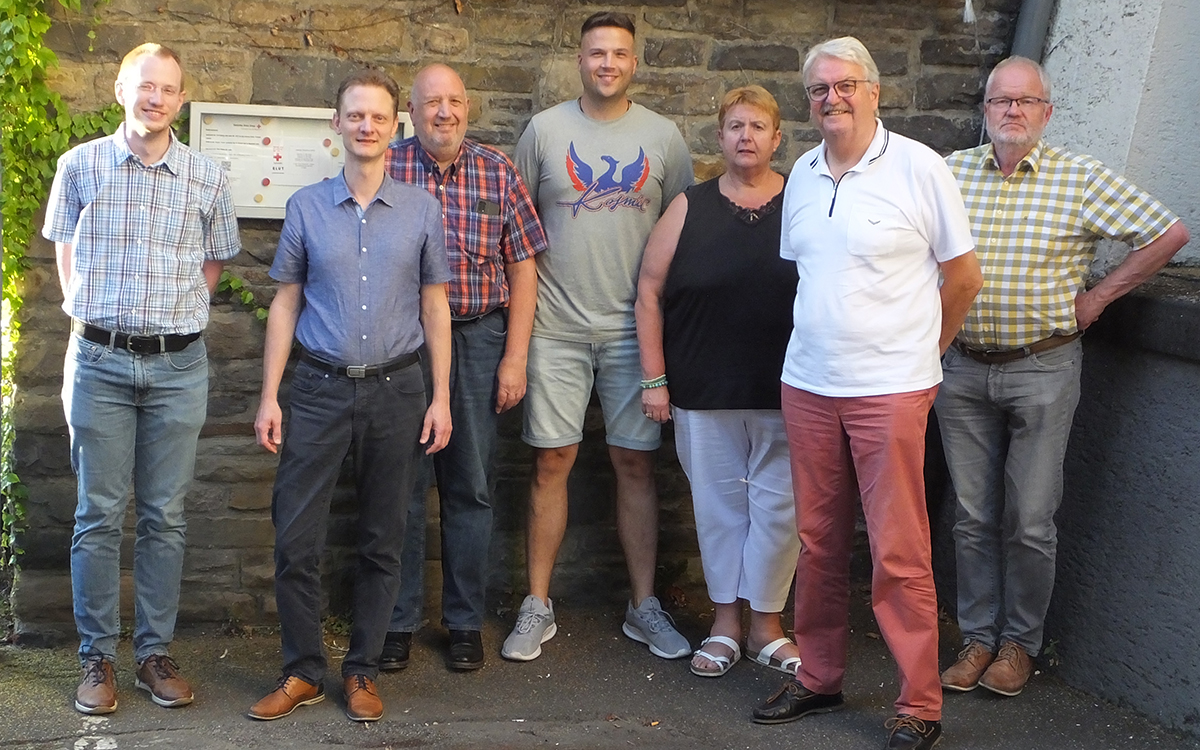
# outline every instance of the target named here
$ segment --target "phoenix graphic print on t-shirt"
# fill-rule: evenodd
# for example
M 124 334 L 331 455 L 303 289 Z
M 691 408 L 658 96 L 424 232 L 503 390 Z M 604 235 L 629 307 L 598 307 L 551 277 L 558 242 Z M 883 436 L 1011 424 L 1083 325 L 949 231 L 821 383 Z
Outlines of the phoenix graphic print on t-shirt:
M 613 212 L 625 206 L 644 213 L 651 202 L 650 198 L 641 194 L 641 190 L 650 174 L 650 162 L 641 146 L 633 161 L 623 162 L 615 156 L 604 154 L 598 158 L 608 166 L 602 173 L 596 176 L 600 170 L 582 159 L 578 154 L 573 141 L 568 146 L 565 161 L 566 170 L 571 183 L 580 194 L 574 201 L 557 201 L 557 205 L 572 208 L 572 218 L 577 217 L 581 209 L 591 212 L 608 211 Z

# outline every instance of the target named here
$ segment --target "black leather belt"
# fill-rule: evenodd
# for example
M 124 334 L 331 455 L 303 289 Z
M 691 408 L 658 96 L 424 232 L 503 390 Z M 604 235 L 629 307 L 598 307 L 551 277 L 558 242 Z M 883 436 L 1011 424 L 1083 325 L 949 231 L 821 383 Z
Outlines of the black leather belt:
M 83 322 L 73 318 L 72 329 L 74 333 L 91 342 L 146 355 L 181 351 L 201 337 L 199 332 L 188 334 L 136 335 L 110 331 L 83 323 Z
M 323 371 L 342 376 L 358 379 L 383 375 L 416 364 L 419 360 L 419 353 L 415 351 L 386 362 L 375 365 L 361 365 L 339 366 L 317 358 L 305 350 L 300 353 L 300 360 L 306 362 Z
M 1078 331 L 1068 335 L 1055 335 L 1020 348 L 1004 350 L 984 349 L 973 347 L 961 342 L 955 343 L 965 355 L 981 363 L 988 364 L 1001 364 L 1016 361 L 1034 354 L 1054 349 L 1067 344 L 1079 338 L 1082 334 Z
M 497 307 L 483 314 L 468 318 L 451 318 L 452 328 L 456 328 L 479 322 L 488 317 L 498 314 L 506 315 L 508 307 Z

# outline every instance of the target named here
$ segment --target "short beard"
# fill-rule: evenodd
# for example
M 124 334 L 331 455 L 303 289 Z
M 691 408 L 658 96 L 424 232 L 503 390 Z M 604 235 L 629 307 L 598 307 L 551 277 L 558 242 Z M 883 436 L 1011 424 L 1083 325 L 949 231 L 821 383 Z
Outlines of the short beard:
M 1020 136 L 1011 136 L 1001 132 L 995 132 L 990 126 L 986 128 L 990 141 L 994 144 L 1001 144 L 1007 146 L 1032 148 L 1041 138 L 1041 132 L 1033 132 L 1027 130 L 1025 134 Z

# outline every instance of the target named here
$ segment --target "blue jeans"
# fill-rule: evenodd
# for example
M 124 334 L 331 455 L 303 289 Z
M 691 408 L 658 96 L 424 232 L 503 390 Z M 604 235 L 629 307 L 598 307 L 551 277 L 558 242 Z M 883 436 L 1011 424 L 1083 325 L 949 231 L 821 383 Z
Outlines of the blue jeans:
M 66 354 L 62 395 L 70 435 L 72 468 L 77 477 L 78 497 L 71 554 L 74 617 L 81 640 L 80 657 L 99 656 L 114 661 L 119 633 L 120 552 L 122 528 L 132 483 L 137 518 L 134 551 L 135 621 L 133 637 L 135 658 L 140 662 L 153 654 L 167 654 L 176 622 L 185 544 L 184 498 L 193 477 L 198 437 L 206 416 L 208 373 L 205 343 L 200 338 L 179 352 L 143 355 L 94 343 L 72 335 Z
M 324 678 L 327 664 L 322 641 L 320 564 L 325 544 L 333 490 L 347 455 L 352 455 L 358 514 L 356 521 L 357 552 L 350 645 L 341 667 L 343 677 L 361 674 L 375 679 L 392 606 L 398 593 L 407 497 L 411 494 L 417 457 L 424 449 L 419 442 L 426 405 L 425 389 L 420 367 L 416 364 L 382 375 L 357 379 L 327 373 L 302 360 L 294 369 L 289 400 L 289 411 L 272 500 L 272 518 L 275 525 L 276 600 L 281 628 L 283 674 L 296 676 L 314 685 Z
M 988 365 L 971 359 L 952 346 L 943 360 L 944 379 L 935 404 L 949 471 L 958 500 L 955 532 L 958 590 L 958 620 L 965 641 L 975 640 L 993 649 L 1002 641 L 1012 641 L 1034 656 L 1041 650 L 1045 617 L 1054 585 L 1057 538 L 1054 516 L 1062 500 L 1063 464 L 1075 409 L 1080 397 L 1082 345 L 1080 340 L 1009 363 Z
M 493 516 L 492 501 L 499 415 L 495 413 L 497 368 L 505 350 L 507 328 L 505 310 L 496 310 L 480 319 L 453 323 L 450 386 L 450 401 L 453 430 L 447 448 L 431 457 L 422 456 L 420 474 L 409 504 L 402 559 L 401 587 L 388 630 L 395 632 L 414 632 L 420 628 L 423 617 L 426 515 L 425 498 L 432 476 L 436 475 L 440 505 L 443 584 L 442 601 L 442 624 L 449 629 L 482 631 Z

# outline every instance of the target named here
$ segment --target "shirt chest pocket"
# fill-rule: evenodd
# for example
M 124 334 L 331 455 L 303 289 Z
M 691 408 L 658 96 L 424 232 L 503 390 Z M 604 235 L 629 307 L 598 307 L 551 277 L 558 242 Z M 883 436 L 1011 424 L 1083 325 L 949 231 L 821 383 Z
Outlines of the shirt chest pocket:
M 874 257 L 892 254 L 900 248 L 912 230 L 911 224 L 903 214 L 893 206 L 867 204 L 855 207 L 849 220 L 847 235 L 848 250 L 851 254 L 862 257 Z
M 499 255 L 499 249 L 504 229 L 504 222 L 502 217 L 473 212 L 468 212 L 461 216 L 450 233 L 457 253 L 452 253 L 452 262 L 476 265 L 482 264 Z

